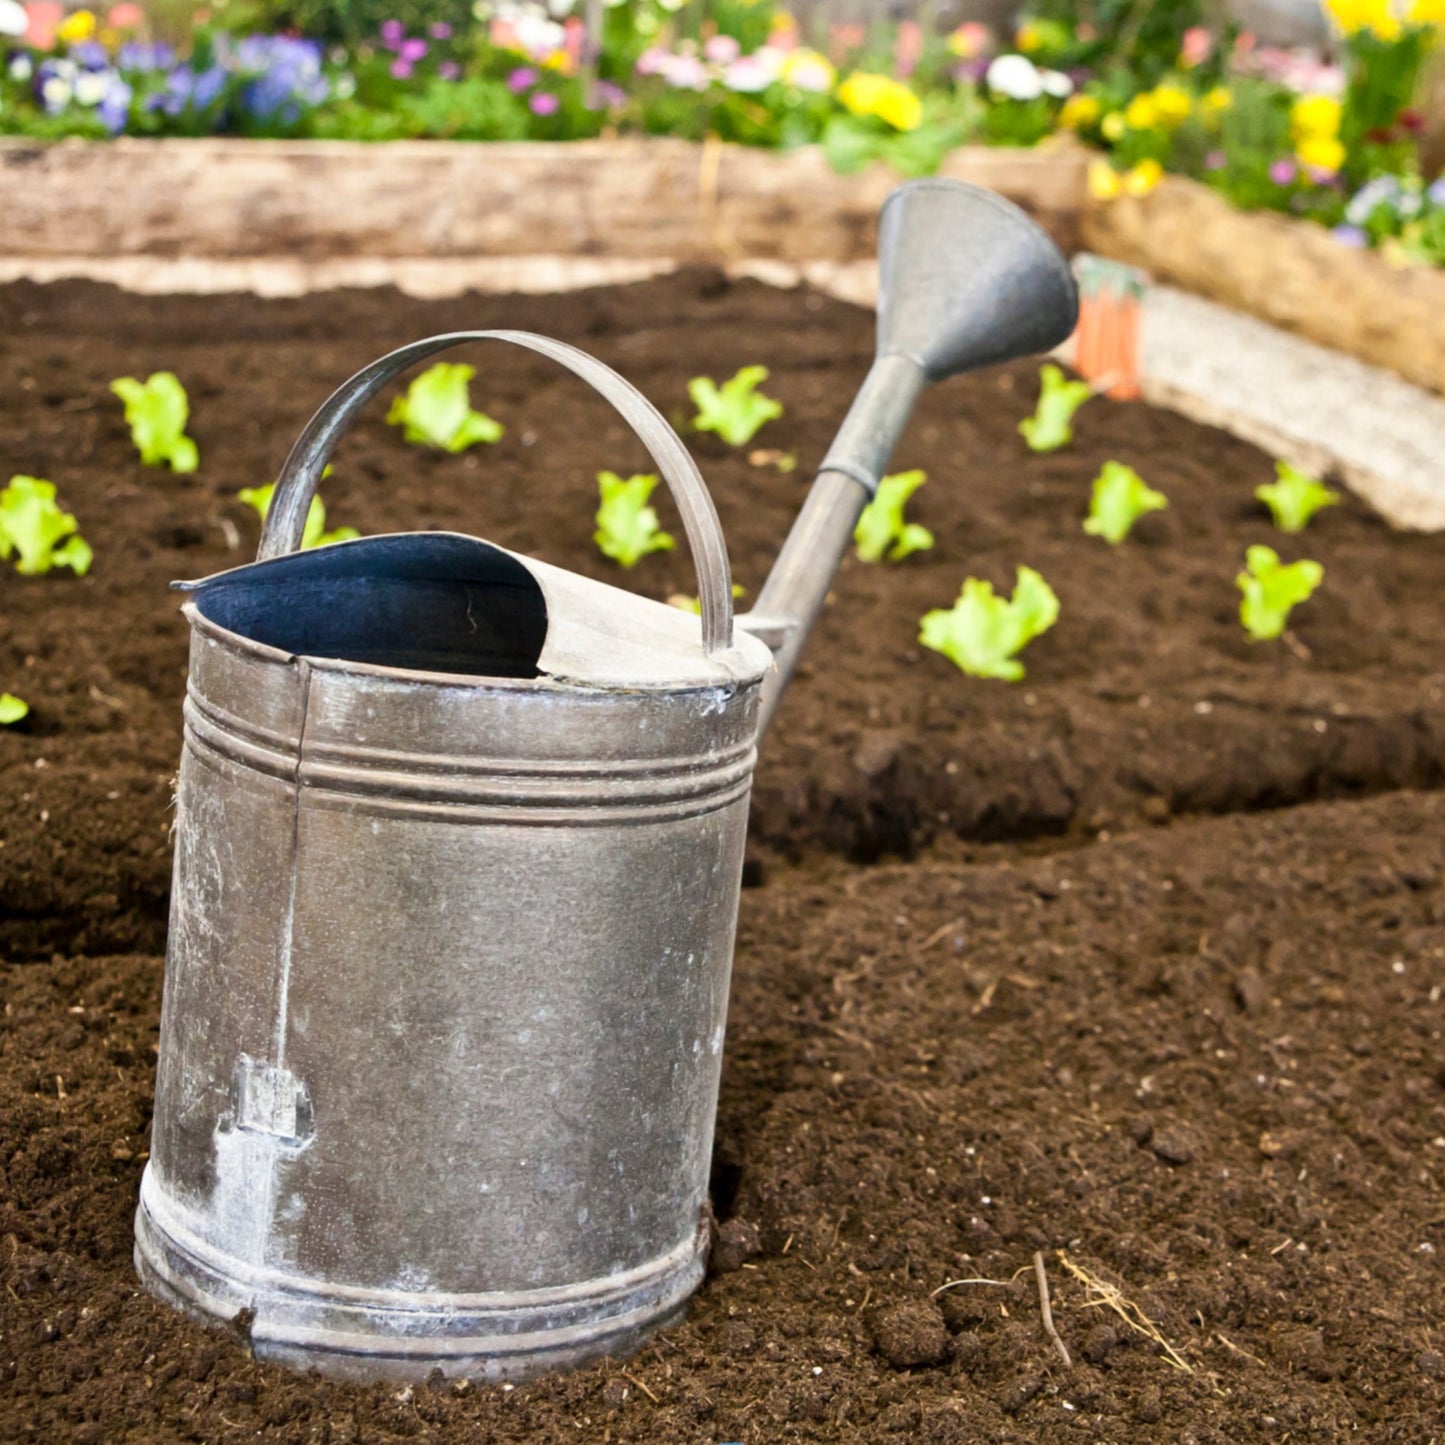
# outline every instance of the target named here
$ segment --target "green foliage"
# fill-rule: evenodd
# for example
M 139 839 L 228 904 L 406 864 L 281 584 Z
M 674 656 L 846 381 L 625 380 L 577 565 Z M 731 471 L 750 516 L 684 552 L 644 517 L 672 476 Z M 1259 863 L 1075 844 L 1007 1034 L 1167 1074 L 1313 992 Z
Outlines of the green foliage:
M 971 676 L 1017 681 L 1024 676 L 1024 667 L 1014 659 L 1032 639 L 1051 628 L 1059 615 L 1059 600 L 1042 576 L 1031 568 L 1020 566 L 1011 598 L 1007 600 L 995 595 L 991 582 L 970 577 L 965 581 L 957 603 L 949 610 L 934 609 L 921 618 L 920 643 L 947 656 L 959 669 Z
M 326 532 L 326 509 L 319 496 L 314 496 L 311 502 L 303 532 L 301 547 L 307 549 L 358 538 L 361 534 L 354 527 L 342 527 Z M 267 484 L 259 487 L 242 489 L 237 495 L 238 500 L 254 508 L 264 522 L 269 512 L 276 484 Z M 329 466 L 322 476 L 329 475 Z
M 1269 508 L 1276 527 L 1283 532 L 1293 534 L 1303 530 L 1317 511 L 1339 503 L 1342 499 L 1339 493 L 1317 481 L 1283 460 L 1276 462 L 1277 482 L 1256 487 L 1254 495 Z
M 30 709 L 28 704 L 20 698 L 7 692 L 2 692 L 0 696 L 0 726 L 9 726 L 19 721 L 29 714 Z
M 1018 429 L 1032 451 L 1049 452 L 1067 445 L 1073 438 L 1072 418 L 1081 405 L 1093 395 L 1093 389 L 1088 381 L 1068 381 L 1059 367 L 1047 362 L 1040 369 L 1041 390 L 1035 414 L 1019 423 Z
M 909 497 L 926 482 L 926 473 L 920 469 L 882 477 L 877 491 L 860 516 L 854 534 L 857 556 L 864 562 L 900 561 L 911 553 L 933 548 L 934 535 L 920 524 L 904 522 L 904 510 Z
M 910 178 L 931 175 L 937 171 L 946 155 L 966 138 L 967 128 L 960 121 L 942 121 L 899 132 L 874 118 L 837 113 L 828 120 L 821 136 L 822 152 L 832 168 L 840 174 L 854 174 L 875 161 L 882 161 L 900 175 Z
M 0 559 L 8 559 L 16 553 L 16 570 L 23 575 L 41 575 L 57 567 L 69 567 L 78 575 L 85 575 L 93 559 L 92 549 L 78 534 L 78 522 L 72 514 L 63 512 L 55 502 L 56 488 L 50 481 L 17 474 L 0 494 Z
M 594 539 L 602 553 L 626 568 L 631 568 L 644 556 L 652 552 L 672 550 L 675 545 L 674 537 L 660 529 L 657 513 L 647 502 L 658 481 L 657 475 L 637 474 L 625 479 L 610 471 L 601 471 L 597 477 L 601 501 L 595 517 L 597 528 Z
M 198 465 L 198 451 L 195 442 L 184 435 L 189 413 L 188 394 L 173 372 L 163 371 L 153 374 L 143 383 L 129 376 L 112 381 L 110 388 L 125 403 L 125 417 L 143 464 L 151 466 L 169 465 L 177 473 L 193 473 Z
M 1089 513 L 1082 527 L 1088 535 L 1101 537 L 1112 545 L 1118 545 L 1126 539 L 1136 522 L 1147 513 L 1168 508 L 1168 500 L 1163 494 L 1149 487 L 1134 469 L 1115 461 L 1107 461 L 1094 481 Z
M 1186 30 L 1215 20 L 1215 10 L 1203 0 L 1095 0 L 1083 7 L 1070 0 L 1030 0 L 1024 12 L 1028 19 L 1057 23 L 1057 30 L 1075 38 L 1072 47 L 1051 49 L 1047 62 L 1060 68 L 1117 66 L 1149 84 L 1174 65 Z M 1087 41 L 1078 36 L 1079 22 L 1088 21 Z
M 473 24 L 473 9 L 469 0 L 265 0 L 255 8 L 261 13 L 259 28 L 278 30 L 293 28 L 310 38 L 351 43 L 375 39 L 384 20 L 399 20 L 410 34 L 425 34 L 427 25 L 438 22 L 449 23 L 456 31 L 464 31 Z
M 471 408 L 468 387 L 476 369 L 468 364 L 438 362 L 415 378 L 404 395 L 395 398 L 386 418 L 388 424 L 403 426 L 406 441 L 427 445 L 453 453 L 458 453 L 479 442 L 494 443 L 504 434 L 504 428 L 491 418 Z
M 1239 616 L 1252 641 L 1270 640 L 1283 635 L 1292 608 L 1309 598 L 1323 579 L 1324 569 L 1316 560 L 1303 560 L 1287 565 L 1281 563 L 1277 553 L 1267 546 L 1256 545 L 1246 548 L 1246 570 L 1237 575 L 1236 582 L 1243 595 Z
M 768 378 L 769 370 L 764 365 L 745 366 L 719 387 L 708 377 L 694 377 L 688 383 L 688 393 L 698 411 L 692 422 L 697 430 L 714 432 L 731 446 L 745 445 L 766 422 L 782 415 L 783 407 L 781 403 L 756 391 L 757 386 Z

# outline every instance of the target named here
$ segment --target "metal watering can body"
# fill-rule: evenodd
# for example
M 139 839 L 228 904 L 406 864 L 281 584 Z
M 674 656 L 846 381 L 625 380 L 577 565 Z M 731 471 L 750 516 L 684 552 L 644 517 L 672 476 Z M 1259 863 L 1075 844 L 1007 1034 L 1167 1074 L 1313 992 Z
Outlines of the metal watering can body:
M 348 381 L 306 427 L 278 482 L 257 562 L 188 586 L 192 642 L 153 1138 L 136 1221 L 136 1266 L 150 1290 L 201 1318 L 243 1321 L 257 1355 L 349 1378 L 513 1377 L 629 1350 L 680 1313 L 703 1275 L 708 1241 L 707 1187 L 755 746 L 862 508 L 930 365 L 884 348 L 752 615 L 734 630 L 726 554 L 715 512 L 688 453 L 658 413 L 615 373 L 569 346 L 520 332 L 434 337 L 387 356 Z M 700 577 L 699 618 L 453 533 L 372 537 L 303 553 L 295 550 L 325 459 L 358 410 L 399 372 L 439 350 L 470 340 L 508 340 L 554 359 L 603 392 L 647 445 L 676 498 Z M 1045 331 L 1068 333 L 1073 288 L 1046 240 L 1047 276 Z M 928 182 L 896 194 L 977 210 L 982 192 Z M 1035 228 L 1009 207 L 1009 233 L 1038 247 Z

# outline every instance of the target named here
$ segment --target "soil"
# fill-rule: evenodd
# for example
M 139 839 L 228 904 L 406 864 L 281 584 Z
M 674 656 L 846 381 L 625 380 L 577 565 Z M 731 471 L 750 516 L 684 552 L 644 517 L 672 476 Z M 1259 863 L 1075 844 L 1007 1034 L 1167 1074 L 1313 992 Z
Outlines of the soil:
M 272 478 L 308 414 L 344 376 L 390 347 L 434 331 L 501 325 L 555 334 L 600 354 L 681 420 L 687 377 L 764 361 L 787 412 L 741 451 L 692 436 L 727 530 L 737 579 L 754 593 L 871 355 L 871 317 L 808 290 L 784 292 L 692 270 L 657 282 L 572 295 L 423 302 L 376 290 L 293 299 L 136 297 L 85 283 L 0 288 L 0 453 L 10 470 L 50 478 L 97 553 L 88 577 L 0 575 L 0 686 L 29 700 L 32 716 L 0 734 L 0 945 L 5 1009 L 0 1045 L 0 1440 L 47 1442 L 723 1442 L 1432 1440 L 1445 1420 L 1445 1001 L 1445 538 L 1396 535 L 1354 500 L 1322 513 L 1302 538 L 1280 538 L 1251 496 L 1271 463 L 1247 444 L 1140 404 L 1088 403 L 1069 449 L 1034 457 L 1015 432 L 1037 391 L 1035 363 L 950 382 L 926 396 L 894 463 L 930 474 L 909 513 L 936 533 L 937 547 L 893 567 L 848 562 L 759 765 L 715 1158 L 716 1265 L 686 1319 L 631 1359 L 504 1389 L 438 1379 L 423 1389 L 345 1387 L 255 1364 L 235 1336 L 193 1325 L 138 1291 L 130 1265 L 131 1216 L 147 1145 L 167 902 L 170 811 L 186 665 L 186 632 L 166 583 L 246 560 L 258 527 L 234 493 Z M 468 530 L 609 581 L 619 576 L 591 545 L 594 471 L 645 470 L 646 457 L 603 406 L 540 358 L 481 352 L 472 398 L 508 427 L 501 443 L 457 458 L 406 446 L 377 403 L 342 447 L 325 490 L 331 525 Z M 971 681 L 916 643 L 917 619 L 975 574 L 1006 588 L 1020 563 L 1041 570 L 1063 601 L 1059 625 L 1028 648 L 1022 684 Z M 140 467 L 108 381 L 166 368 L 187 385 L 203 466 L 192 478 Z M 1280 644 L 1244 642 L 1232 578 L 1252 542 L 1323 562 L 1327 579 Z M 1080 532 L 1090 481 L 1109 457 L 1132 464 L 1172 501 L 1116 549 Z M 623 581 L 655 596 L 695 591 L 684 550 L 650 557 Z M 1035 1259 L 1043 1262 L 1067 1367 L 1042 1325 Z M 757 448 L 796 453 L 794 472 L 748 456 Z

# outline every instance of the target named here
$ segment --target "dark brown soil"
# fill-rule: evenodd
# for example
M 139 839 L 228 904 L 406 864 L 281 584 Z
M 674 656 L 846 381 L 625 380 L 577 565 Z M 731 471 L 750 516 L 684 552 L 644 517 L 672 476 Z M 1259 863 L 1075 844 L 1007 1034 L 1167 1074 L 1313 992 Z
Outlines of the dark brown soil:
M 870 318 L 828 299 L 691 273 L 649 285 L 568 296 L 422 303 L 379 291 L 280 301 L 135 298 L 90 285 L 0 288 L 0 454 L 9 470 L 51 478 L 97 552 L 89 577 L 0 575 L 0 687 L 28 698 L 33 717 L 0 734 L 0 947 L 5 1007 L 0 1047 L 0 1439 L 37 1442 L 732 1441 L 1431 1441 L 1445 1418 L 1445 791 L 1445 539 L 1397 536 L 1352 502 L 1281 543 L 1250 497 L 1271 466 L 1251 447 L 1144 406 L 1090 403 L 1070 450 L 1033 458 L 1014 431 L 1033 400 L 1033 365 L 948 384 L 927 398 L 894 464 L 929 470 L 914 510 L 939 545 L 895 568 L 847 564 L 759 774 L 714 1172 L 725 1246 L 687 1321 L 632 1360 L 508 1389 L 348 1389 L 253 1364 L 234 1338 L 189 1324 L 135 1289 L 129 1227 L 148 1132 L 186 636 L 166 582 L 243 561 L 258 531 L 234 492 L 271 479 L 307 414 L 343 376 L 389 347 L 432 331 L 499 325 L 548 331 L 595 351 L 680 415 L 688 376 L 765 361 L 787 410 L 754 444 L 798 452 L 791 476 L 698 438 L 741 581 L 754 592 L 870 355 Z M 509 427 L 498 446 L 455 459 L 405 446 L 377 407 L 343 448 L 325 493 L 333 521 L 374 531 L 453 526 L 616 581 L 590 544 L 593 472 L 644 466 L 621 424 L 544 361 L 484 352 L 473 398 Z M 970 681 L 916 643 L 917 618 L 975 573 L 1006 586 L 1019 562 L 1039 568 L 1063 599 L 1059 626 L 1029 649 L 1023 685 Z M 203 468 L 189 480 L 138 466 L 107 382 L 165 367 L 188 385 Z M 1292 646 L 1244 643 L 1232 577 L 1251 541 L 1324 562 L 1325 588 L 1297 614 Z M 1109 456 L 1134 465 L 1173 502 L 1117 550 L 1080 533 L 1090 480 Z M 657 595 L 694 590 L 683 552 L 644 561 L 629 584 Z M 1041 1250 L 1068 1369 L 1043 1332 L 1032 1259 Z M 1178 1358 L 1097 1302 L 1084 1277 L 1116 1290 Z

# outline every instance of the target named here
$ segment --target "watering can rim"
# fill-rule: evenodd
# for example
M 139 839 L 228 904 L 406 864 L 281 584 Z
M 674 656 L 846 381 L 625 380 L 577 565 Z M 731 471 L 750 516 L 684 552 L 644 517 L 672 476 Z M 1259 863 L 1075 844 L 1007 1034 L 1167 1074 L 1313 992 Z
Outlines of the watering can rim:
M 413 686 L 426 683 L 479 690 L 535 691 L 582 693 L 633 691 L 660 693 L 747 687 L 758 683 L 775 663 L 767 645 L 741 628 L 735 630 L 730 648 L 709 652 L 703 647 L 700 617 L 687 611 L 517 552 L 483 538 L 443 530 L 376 534 L 246 563 L 194 580 L 172 581 L 171 590 L 191 594 L 181 610 L 194 629 L 282 664 L 302 659 L 318 670 L 361 674 Z M 541 593 L 547 624 L 546 639 L 537 660 L 538 676 L 527 678 L 436 670 L 324 656 L 267 643 L 212 618 L 199 605 L 209 587 L 275 570 L 324 570 L 326 557 L 354 551 L 397 551 L 397 544 L 420 540 L 456 544 L 513 560 L 526 572 Z M 601 614 L 633 622 L 633 637 L 590 624 L 588 619 Z

